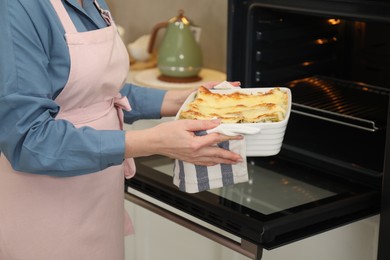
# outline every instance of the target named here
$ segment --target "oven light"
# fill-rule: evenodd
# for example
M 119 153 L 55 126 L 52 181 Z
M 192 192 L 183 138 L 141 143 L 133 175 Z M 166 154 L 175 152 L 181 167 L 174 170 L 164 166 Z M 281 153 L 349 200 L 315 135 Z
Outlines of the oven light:
M 329 39 L 327 38 L 316 39 L 314 42 L 315 44 L 319 45 L 328 44 L 326 43 L 336 42 L 337 40 L 337 38 L 335 37 L 333 37 Z
M 340 19 L 329 19 L 327 20 L 328 24 L 332 25 L 336 25 L 340 24 L 341 20 L 340 22 Z
M 313 64 L 313 62 L 305 61 L 307 62 L 303 62 L 302 65 L 304 66 L 308 66 L 312 64 Z

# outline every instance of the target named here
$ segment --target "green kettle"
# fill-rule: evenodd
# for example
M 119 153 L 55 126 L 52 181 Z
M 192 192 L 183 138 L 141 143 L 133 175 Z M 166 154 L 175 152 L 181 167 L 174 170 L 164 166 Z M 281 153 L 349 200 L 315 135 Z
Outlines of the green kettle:
M 160 80 L 171 82 L 192 82 L 201 80 L 199 73 L 202 68 L 202 54 L 201 49 L 197 42 L 191 29 L 192 24 L 184 15 L 184 11 L 179 9 L 178 16 L 172 18 L 167 22 L 160 23 L 154 26 L 151 35 L 147 52 L 152 53 L 159 29 L 166 28 L 165 34 L 163 36 L 158 51 L 157 62 L 157 66 L 161 74 L 159 77 Z

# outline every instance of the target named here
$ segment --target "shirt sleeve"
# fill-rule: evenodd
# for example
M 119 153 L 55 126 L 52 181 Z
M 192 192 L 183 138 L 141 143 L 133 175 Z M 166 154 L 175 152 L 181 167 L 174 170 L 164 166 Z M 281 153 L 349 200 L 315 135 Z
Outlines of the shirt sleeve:
M 121 94 L 128 97 L 132 110 L 124 113 L 126 123 L 132 123 L 137 120 L 142 119 L 157 119 L 161 118 L 161 108 L 162 104 L 166 91 L 158 89 L 137 86 L 132 84 L 127 83 L 121 91 Z
M 54 119 L 60 108 L 53 100 L 58 90 L 63 87 L 64 82 L 59 75 L 69 73 L 69 59 L 67 50 L 57 18 L 45 1 L 27 1 L 13 0 L 11 1 L 0 1 L 0 34 L 2 38 L 0 42 L 0 149 L 1 156 L 6 156 L 15 170 L 29 173 L 59 176 L 71 176 L 92 173 L 123 162 L 124 150 L 124 131 L 99 131 L 88 127 L 76 128 L 68 121 Z

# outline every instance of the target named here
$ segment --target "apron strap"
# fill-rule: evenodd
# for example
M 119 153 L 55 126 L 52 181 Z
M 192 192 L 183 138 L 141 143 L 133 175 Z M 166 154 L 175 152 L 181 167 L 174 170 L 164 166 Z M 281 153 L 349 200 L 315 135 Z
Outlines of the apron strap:
M 72 21 L 61 0 L 50 0 L 53 6 L 63 25 L 66 33 L 77 33 L 77 30 Z
M 102 17 L 105 21 L 108 26 L 112 25 L 112 20 L 111 13 L 109 11 L 102 8 L 101 7 L 97 1 L 98 0 L 94 0 L 93 3 L 98 10 Z

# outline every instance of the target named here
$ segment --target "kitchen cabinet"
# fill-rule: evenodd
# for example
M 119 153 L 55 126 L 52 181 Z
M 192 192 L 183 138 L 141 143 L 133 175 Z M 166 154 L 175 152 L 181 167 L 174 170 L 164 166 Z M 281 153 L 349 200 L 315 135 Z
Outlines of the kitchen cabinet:
M 131 216 L 135 227 L 135 234 L 125 238 L 126 254 L 126 260 L 152 260 L 156 259 L 165 260 L 180 260 L 184 259 L 189 260 L 213 260 L 217 259 L 232 260 L 244 260 L 249 259 L 229 249 L 224 248 L 218 244 L 166 219 L 141 207 L 135 205 L 125 200 L 125 205 Z

